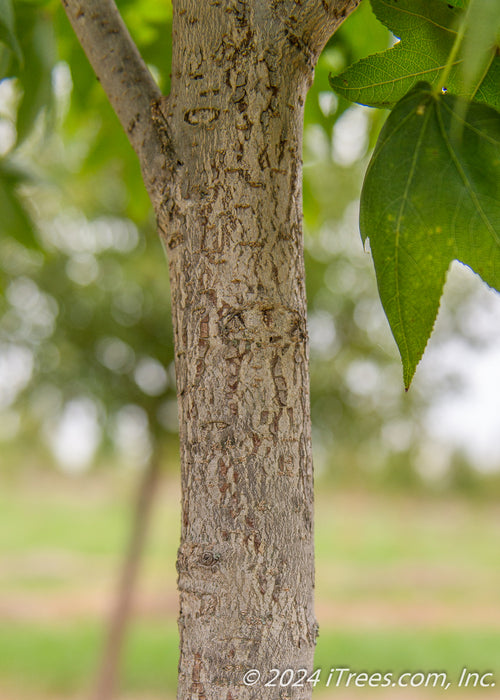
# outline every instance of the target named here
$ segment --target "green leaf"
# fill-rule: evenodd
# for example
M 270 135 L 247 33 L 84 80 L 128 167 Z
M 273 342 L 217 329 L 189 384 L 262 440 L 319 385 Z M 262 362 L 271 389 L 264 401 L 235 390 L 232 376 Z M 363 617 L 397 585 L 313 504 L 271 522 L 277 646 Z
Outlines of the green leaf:
M 23 95 L 19 106 L 16 123 L 18 143 L 22 142 L 30 133 L 40 113 L 44 110 L 50 110 L 53 105 L 52 71 L 55 64 L 56 54 L 53 22 L 51 16 L 35 8 L 21 7 L 18 12 L 18 23 L 23 28 L 22 39 L 22 45 L 25 58 L 25 65 L 23 70 L 18 73 L 18 79 L 23 91 Z
M 36 235 L 34 225 L 21 197 L 19 191 L 19 186 L 29 181 L 29 176 L 6 160 L 0 158 L 0 211 L 2 215 L 2 222 L 0 226 L 0 237 L 11 236 L 28 248 L 33 249 L 40 249 L 40 244 Z
M 442 2 L 453 7 L 465 9 L 468 5 L 469 4 L 469 0 L 439 0 Z
M 371 0 L 375 14 L 401 41 L 388 50 L 362 59 L 337 76 L 330 78 L 330 84 L 339 94 L 352 101 L 376 107 L 391 107 L 399 100 L 419 81 L 426 81 L 435 87 L 445 67 L 457 34 L 457 25 L 464 11 L 438 0 Z M 496 57 L 491 64 L 490 70 L 474 98 L 500 110 L 500 93 L 498 86 L 500 79 L 500 58 Z M 452 66 L 446 85 L 448 91 L 458 95 L 466 95 L 461 68 L 462 58 L 458 57 Z
M 23 55 L 18 41 L 16 35 L 14 25 L 14 14 L 11 0 L 0 0 L 0 42 L 2 42 L 11 49 L 16 56 L 20 64 L 23 64 Z
M 474 102 L 464 109 L 464 101 L 448 94 L 436 96 L 428 84 L 420 83 L 396 105 L 384 126 L 365 177 L 361 199 L 360 227 L 363 240 L 369 239 L 376 271 L 380 296 L 403 362 L 404 384 L 408 388 L 433 328 L 447 271 L 452 260 L 456 259 L 469 266 L 491 287 L 500 290 L 500 112 Z

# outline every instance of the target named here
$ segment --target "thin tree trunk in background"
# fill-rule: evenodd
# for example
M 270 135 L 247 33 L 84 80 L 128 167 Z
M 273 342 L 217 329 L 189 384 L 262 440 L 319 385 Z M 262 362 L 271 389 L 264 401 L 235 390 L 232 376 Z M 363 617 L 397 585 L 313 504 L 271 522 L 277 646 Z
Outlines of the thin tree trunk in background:
M 158 448 L 152 455 L 141 476 L 138 486 L 129 539 L 123 561 L 116 594 L 108 625 L 105 646 L 103 651 L 95 688 L 93 695 L 93 700 L 112 700 L 116 695 L 118 686 L 120 663 L 133 604 L 133 597 L 136 587 L 141 558 L 143 554 L 156 490 L 160 472 L 160 456 Z

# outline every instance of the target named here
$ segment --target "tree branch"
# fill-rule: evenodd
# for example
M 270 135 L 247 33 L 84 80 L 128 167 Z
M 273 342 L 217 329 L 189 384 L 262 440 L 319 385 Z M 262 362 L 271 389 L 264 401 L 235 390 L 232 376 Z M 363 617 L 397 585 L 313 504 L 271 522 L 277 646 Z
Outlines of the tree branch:
M 124 23 L 113 0 L 61 0 L 66 13 L 78 39 L 125 131 L 142 164 L 147 156 L 148 147 L 156 127 L 151 116 L 151 104 L 159 102 L 162 95 L 141 56 Z
M 314 64 L 329 39 L 344 20 L 359 4 L 361 0 L 303 0 L 299 3 L 295 0 L 285 0 L 278 6 L 282 21 L 295 38 L 310 51 L 312 61 Z

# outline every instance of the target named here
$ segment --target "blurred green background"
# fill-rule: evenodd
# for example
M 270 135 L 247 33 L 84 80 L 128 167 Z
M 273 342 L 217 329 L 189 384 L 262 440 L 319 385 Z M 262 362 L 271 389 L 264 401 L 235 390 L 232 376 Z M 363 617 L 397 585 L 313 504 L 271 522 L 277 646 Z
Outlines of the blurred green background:
M 95 677 L 129 531 L 137 483 L 153 456 L 161 454 L 162 471 L 122 666 L 120 698 L 174 698 L 177 661 L 175 562 L 179 533 L 177 420 L 167 266 L 135 158 L 56 0 L 15 0 L 15 30 L 19 45 L 0 44 L 0 553 L 0 700 L 85 698 Z M 500 303 L 468 269 L 453 267 L 432 341 L 408 395 L 404 393 L 399 359 L 378 298 L 369 252 L 363 250 L 357 227 L 358 199 L 364 170 L 385 114 L 339 100 L 328 87 L 328 74 L 394 41 L 364 2 L 329 43 L 321 57 L 307 103 L 304 142 L 304 207 L 314 449 L 317 493 L 317 615 L 320 627 L 316 665 L 325 669 L 344 665 L 363 672 L 447 671 L 453 682 L 464 668 L 500 675 L 500 505 Z M 168 92 L 171 6 L 167 0 L 124 0 L 118 4 L 162 91 Z M 414 689 L 323 689 L 317 691 L 337 697 L 434 697 L 443 691 Z M 446 697 L 495 695 L 495 689 L 451 689 Z

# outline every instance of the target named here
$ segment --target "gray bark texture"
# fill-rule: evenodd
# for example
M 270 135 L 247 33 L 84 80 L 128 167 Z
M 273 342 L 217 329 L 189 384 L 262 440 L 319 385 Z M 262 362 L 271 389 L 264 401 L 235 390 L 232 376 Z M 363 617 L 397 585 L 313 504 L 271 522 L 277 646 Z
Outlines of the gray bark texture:
M 312 671 L 317 627 L 314 615 L 313 500 L 305 289 L 302 234 L 301 161 L 304 101 L 321 48 L 358 0 L 176 0 L 174 6 L 171 95 L 160 98 L 146 81 L 150 111 L 145 115 L 141 98 L 117 112 L 142 163 L 145 183 L 152 200 L 169 261 L 175 338 L 180 427 L 182 484 L 182 532 L 177 564 L 180 598 L 179 700 L 240 700 L 263 698 L 310 698 L 311 687 L 264 687 L 270 668 Z M 96 32 L 81 36 L 86 5 L 98 6 L 101 26 L 104 3 L 62 0 L 83 46 L 87 40 L 95 47 Z M 244 672 L 253 667 L 262 672 L 262 682 L 250 688 L 243 683 Z M 118 75 L 127 68 L 117 47 L 113 55 Z M 108 81 L 111 102 L 120 91 L 119 81 Z M 139 75 L 141 68 L 135 56 L 129 69 Z M 98 48 L 97 69 L 105 51 Z M 127 46 L 131 39 L 118 34 Z

